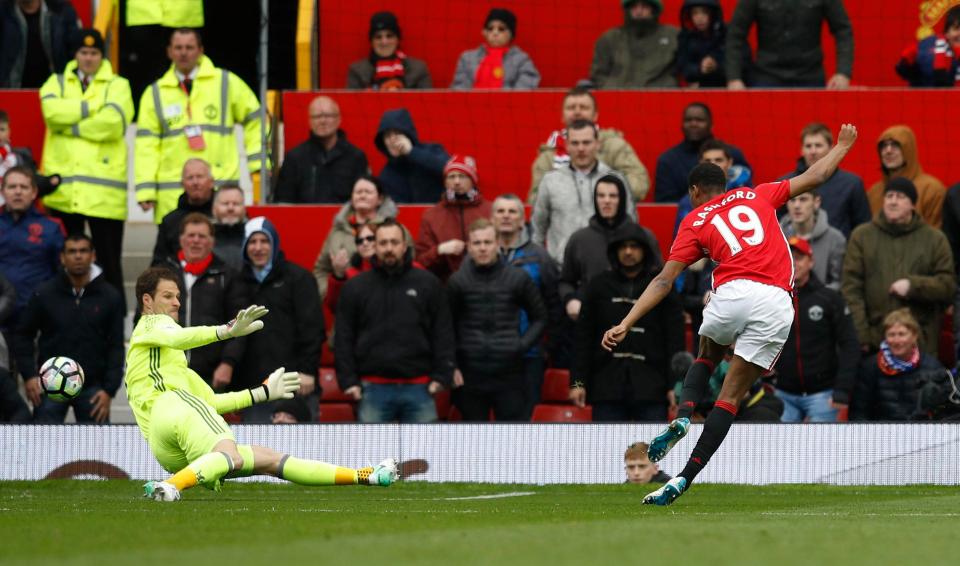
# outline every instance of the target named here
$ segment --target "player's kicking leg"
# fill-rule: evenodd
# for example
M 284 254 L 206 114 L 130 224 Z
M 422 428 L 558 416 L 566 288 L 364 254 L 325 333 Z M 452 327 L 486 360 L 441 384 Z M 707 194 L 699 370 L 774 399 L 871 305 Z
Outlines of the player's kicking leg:
M 144 486 L 145 496 L 158 501 L 178 501 L 182 491 L 200 484 L 215 484 L 226 477 L 243 477 L 259 474 L 269 475 L 302 485 L 315 486 L 348 485 L 367 485 L 388 486 L 397 481 L 399 474 L 396 460 L 387 458 L 374 467 L 356 469 L 340 467 L 322 462 L 291 457 L 261 446 L 238 445 L 233 441 L 225 439 L 217 443 L 211 452 L 203 455 L 166 480 L 158 482 L 149 482 Z
M 680 397 L 677 417 L 668 426 L 665 430 L 658 435 L 649 443 L 648 454 L 650 461 L 655 462 L 662 460 L 675 444 L 687 434 L 690 424 L 690 418 L 695 408 L 704 395 L 708 386 L 710 377 L 716 366 L 723 358 L 728 346 L 720 345 L 708 337 L 702 336 L 700 340 L 699 356 L 690 367 L 685 375 Z
M 694 479 L 705 466 L 724 440 L 735 418 L 740 401 L 752 385 L 764 372 L 764 368 L 746 361 L 736 354 L 732 359 L 720 393 L 713 409 L 705 421 L 704 429 L 686 465 L 679 475 L 661 488 L 647 495 L 643 500 L 643 504 L 669 505 L 687 490 Z

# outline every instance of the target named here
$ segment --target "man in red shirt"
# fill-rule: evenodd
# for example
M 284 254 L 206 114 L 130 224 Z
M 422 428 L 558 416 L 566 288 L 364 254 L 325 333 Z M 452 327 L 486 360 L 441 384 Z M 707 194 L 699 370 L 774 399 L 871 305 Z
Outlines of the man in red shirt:
M 729 347 L 734 344 L 734 353 L 720 393 L 688 462 L 678 476 L 644 498 L 644 504 L 669 505 L 686 490 L 723 441 L 735 417 L 740 400 L 755 381 L 774 365 L 788 336 L 794 315 L 791 296 L 793 289 L 793 263 L 788 243 L 779 227 L 776 212 L 787 200 L 812 189 L 829 179 L 857 138 L 855 126 L 846 124 L 841 127 L 837 145 L 803 173 L 789 180 L 725 192 L 726 178 L 719 166 L 708 163 L 698 164 L 690 174 L 688 182 L 693 211 L 683 219 L 665 266 L 644 292 L 621 323 L 606 332 L 602 341 L 603 347 L 610 351 L 623 340 L 631 327 L 669 294 L 678 275 L 689 265 L 706 256 L 719 263 L 713 274 L 713 287 L 700 330 L 700 355 L 686 374 L 679 404 L 678 418 L 650 443 L 649 455 L 651 462 L 659 461 L 688 432 L 690 414 L 705 391 L 709 378 Z

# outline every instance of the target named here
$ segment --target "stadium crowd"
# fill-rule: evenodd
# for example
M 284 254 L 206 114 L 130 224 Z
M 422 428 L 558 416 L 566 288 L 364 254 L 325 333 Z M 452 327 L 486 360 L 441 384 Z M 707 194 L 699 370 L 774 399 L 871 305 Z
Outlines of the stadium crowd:
M 684 273 L 670 297 L 646 316 L 613 354 L 599 347 L 603 331 L 621 320 L 664 263 L 655 233 L 637 222 L 637 202 L 677 203 L 677 222 L 691 210 L 686 176 L 698 162 L 714 162 L 727 173 L 728 190 L 747 190 L 757 182 L 746 155 L 730 140 L 716 139 L 709 104 L 691 102 L 680 116 L 684 138 L 661 152 L 651 174 L 621 130 L 599 122 L 594 89 L 792 87 L 846 89 L 853 74 L 853 28 L 840 0 L 826 0 L 814 11 L 797 2 L 740 1 L 728 23 L 717 0 L 684 0 L 680 28 L 659 23 L 662 0 L 622 0 L 624 23 L 597 38 L 589 78 L 566 92 L 560 109 L 562 124 L 536 149 L 527 194 L 484 194 L 483 172 L 469 150 L 420 139 L 412 114 L 402 107 L 382 113 L 375 141 L 387 164 L 373 176 L 365 152 L 350 142 L 335 95 L 318 95 L 308 107 L 310 138 L 287 151 L 272 188 L 260 186 L 260 171 L 274 166 L 261 143 L 260 102 L 244 81 L 206 56 L 202 37 L 190 13 L 169 16 L 168 69 L 138 92 L 112 69 L 99 31 L 79 28 L 71 4 L 60 0 L 0 1 L 0 87 L 37 89 L 46 130 L 41 164 L 14 143 L 9 114 L 0 110 L 0 329 L 0 421 L 63 422 L 68 406 L 42 397 L 38 367 L 54 354 L 75 358 L 86 371 L 84 391 L 71 402 L 77 422 L 109 423 L 111 399 L 122 389 L 124 320 L 128 315 L 120 257 L 127 212 L 128 171 L 135 180 L 136 201 L 158 224 L 151 265 L 168 267 L 179 277 L 181 326 L 220 325 L 250 303 L 270 308 L 264 332 L 191 351 L 188 364 L 218 392 L 250 389 L 280 365 L 299 374 L 300 388 L 294 400 L 250 407 L 236 417 L 250 423 L 317 421 L 331 398 L 354 403 L 359 422 L 430 422 L 455 417 L 470 421 L 535 421 L 551 375 L 567 379 L 561 399 L 594 421 L 665 421 L 676 409 L 677 387 L 692 360 L 684 333 L 696 333 L 711 284 L 712 262 L 703 259 Z M 941 420 L 960 413 L 949 366 L 956 357 L 956 345 L 940 348 L 944 317 L 960 314 L 956 267 L 960 252 L 960 183 L 949 188 L 922 169 L 916 134 L 907 124 L 893 124 L 876 139 L 876 161 L 884 177 L 867 190 L 857 172 L 839 170 L 817 190 L 789 201 L 780 219 L 795 265 L 795 323 L 777 366 L 742 399 L 739 421 Z M 482 23 L 483 44 L 460 55 L 450 89 L 535 89 L 541 80 L 534 60 L 516 44 L 518 18 L 508 9 L 494 7 Z M 284 257 L 281 235 L 267 217 L 247 218 L 240 181 L 241 160 L 272 203 L 341 205 L 311 272 Z M 400 50 L 401 26 L 395 14 L 379 11 L 369 19 L 370 56 L 351 65 L 345 87 L 386 91 L 433 87 L 427 64 Z M 946 12 L 943 31 L 906 48 L 895 70 L 913 86 L 952 86 L 960 75 L 960 6 Z M 829 151 L 834 141 L 830 127 L 815 121 L 798 132 L 800 158 L 780 179 L 799 175 Z M 819 33 L 825 21 L 836 42 L 836 74 L 825 76 Z M 416 238 L 397 218 L 399 205 L 427 203 Z M 337 381 L 321 382 L 323 350 L 332 351 Z M 136 123 L 132 165 L 127 159 L 126 129 Z M 721 363 L 710 380 L 715 393 L 725 374 Z M 753 25 L 759 31 L 753 56 L 746 38 Z M 436 399 L 451 396 L 454 411 Z M 697 408 L 702 418 L 712 402 Z

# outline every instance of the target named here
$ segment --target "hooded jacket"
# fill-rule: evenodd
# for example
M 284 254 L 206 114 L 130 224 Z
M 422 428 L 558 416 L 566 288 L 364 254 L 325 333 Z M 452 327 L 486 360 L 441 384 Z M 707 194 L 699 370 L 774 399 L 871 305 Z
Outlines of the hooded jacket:
M 155 243 L 151 265 L 155 266 L 164 263 L 167 258 L 175 258 L 180 248 L 179 238 L 180 234 L 180 224 L 183 218 L 194 212 L 198 212 L 212 219 L 213 196 L 203 204 L 194 205 L 189 202 L 186 192 L 179 195 L 177 208 L 165 215 L 158 227 L 157 238 Z
M 853 173 L 837 168 L 827 181 L 820 185 L 816 190 L 821 199 L 820 210 L 827 212 L 829 224 L 839 230 L 847 239 L 853 229 L 863 223 L 869 222 L 872 216 L 862 179 Z M 794 172 L 781 176 L 778 180 L 789 179 L 805 172 L 808 168 L 803 157 L 799 157 Z
M 243 361 L 230 386 L 230 390 L 240 390 L 258 385 L 274 370 L 279 367 L 317 377 L 321 347 L 325 334 L 323 313 L 315 280 L 311 273 L 296 264 L 286 261 L 280 248 L 279 236 L 271 222 L 263 216 L 247 221 L 244 251 L 252 235 L 263 232 L 271 242 L 272 257 L 268 273 L 259 282 L 248 255 L 244 252 L 245 267 L 242 278 L 252 290 L 250 301 L 268 308 L 270 312 L 262 319 L 267 330 L 248 335 Z
M 587 283 L 595 276 L 609 269 L 611 265 L 608 259 L 607 250 L 609 244 L 627 225 L 637 225 L 627 214 L 627 204 L 628 200 L 624 186 L 617 185 L 620 198 L 616 215 L 611 219 L 603 219 L 596 201 L 596 187 L 594 191 L 594 213 L 586 227 L 576 231 L 569 239 L 565 248 L 560 276 L 559 291 L 561 299 L 564 304 L 573 299 L 582 299 L 582 292 Z M 648 228 L 643 228 L 651 245 L 655 265 L 662 266 L 662 256 L 655 236 Z
M 684 349 L 684 331 L 683 312 L 679 298 L 674 290 L 637 323 L 613 352 L 608 352 L 599 345 L 604 332 L 621 321 L 658 272 L 653 243 L 648 238 L 647 233 L 637 224 L 628 224 L 607 245 L 607 257 L 612 268 L 594 277 L 586 286 L 583 303 L 577 325 L 576 363 L 571 374 L 571 386 L 579 382 L 586 388 L 588 402 L 607 401 L 611 402 L 654 401 L 666 403 L 666 393 L 673 385 L 670 372 L 670 359 L 673 354 Z M 637 241 L 644 249 L 641 272 L 636 278 L 629 278 L 622 272 L 617 252 L 620 243 L 630 240 Z
M 477 266 L 471 258 L 467 258 L 459 270 L 448 280 L 447 293 L 456 334 L 457 354 L 457 367 L 463 372 L 465 388 L 469 390 L 490 390 L 521 389 L 523 382 L 524 355 L 538 342 L 546 327 L 547 315 L 540 293 L 532 279 L 520 268 L 509 265 L 499 259 L 491 266 Z M 521 332 L 520 321 L 522 312 L 527 313 L 529 325 Z
M 190 289 L 186 288 L 184 269 L 175 257 L 167 257 L 161 265 L 178 274 L 181 293 L 181 304 L 179 312 L 179 324 L 184 327 L 213 326 L 222 324 L 234 318 L 238 311 L 252 304 L 250 298 L 251 286 L 242 282 L 240 273 L 233 270 L 220 258 L 214 255 L 206 270 L 199 275 Z M 214 371 L 220 363 L 226 363 L 236 369 L 242 360 L 248 337 L 241 337 L 225 341 L 216 341 L 201 347 L 186 351 L 188 366 L 211 385 Z
M 397 269 L 388 269 L 374 260 L 374 268 L 349 279 L 343 286 L 337 308 L 334 337 L 337 379 L 342 390 L 360 384 L 363 377 L 377 377 L 404 383 L 424 377 L 448 387 L 452 383 L 456 347 L 449 307 L 442 284 L 434 275 L 422 269 L 414 268 L 412 249 L 408 247 L 402 263 Z
M 908 224 L 890 224 L 881 210 L 870 223 L 859 226 L 851 235 L 843 265 L 842 292 L 852 313 L 860 343 L 877 348 L 883 339 L 883 319 L 890 311 L 907 306 L 921 327 L 920 346 L 923 351 L 936 356 L 943 311 L 953 298 L 956 284 L 953 260 L 949 244 L 942 232 L 931 227 L 915 212 Z M 889 293 L 891 284 L 901 278 L 907 278 L 911 285 L 906 299 Z
M 385 111 L 382 116 L 375 139 L 375 144 L 379 151 L 387 158 L 387 162 L 379 174 L 379 178 L 388 195 L 398 204 L 411 203 L 432 203 L 437 201 L 443 190 L 443 169 L 450 156 L 440 144 L 424 143 L 420 141 L 410 113 L 404 108 Z M 386 130 L 398 130 L 409 138 L 413 146 L 410 154 L 400 157 L 391 157 L 383 141 Z
M 474 199 L 466 200 L 451 200 L 445 197 L 437 204 L 424 212 L 416 244 L 416 257 L 417 261 L 445 282 L 458 270 L 466 254 L 466 250 L 456 255 L 450 254 L 440 255 L 438 249 L 440 244 L 451 239 L 458 239 L 465 242 L 469 241 L 468 230 L 471 223 L 480 218 L 490 218 L 492 214 L 492 204 L 484 199 L 478 191 Z
M 701 87 L 722 87 L 726 85 L 726 79 L 724 66 L 725 58 L 726 25 L 723 18 L 723 10 L 718 0 L 685 0 L 680 11 L 680 19 L 681 27 L 678 38 L 676 73 L 688 83 L 696 83 Z M 710 13 L 710 25 L 705 33 L 698 31 L 694 25 L 691 16 L 692 7 L 706 7 Z M 707 56 L 712 57 L 717 63 L 716 69 L 708 73 L 701 73 L 701 62 Z
M 42 84 L 30 85 L 22 85 L 27 48 L 27 23 L 15 0 L 0 2 L 0 88 L 38 88 Z M 40 20 L 41 42 L 50 65 L 49 74 L 62 72 L 74 54 L 71 50 L 70 42 L 74 34 L 79 31 L 77 14 L 71 3 L 65 0 L 43 0 L 40 9 Z
M 806 285 L 796 288 L 793 299 L 795 313 L 794 322 L 781 354 L 776 363 L 776 385 L 778 389 L 797 395 L 816 393 L 833 388 L 833 401 L 848 405 L 856 379 L 857 366 L 860 355 L 859 345 L 851 314 L 839 292 L 826 288 L 812 272 Z
M 511 45 L 504 55 L 502 63 L 503 81 L 503 89 L 536 89 L 539 85 L 541 76 L 529 55 L 517 46 Z M 458 61 L 450 89 L 469 89 L 473 88 L 477 70 L 487 54 L 486 46 L 482 45 L 475 49 L 464 51 Z
M 595 200 L 595 187 L 598 180 L 608 174 L 623 177 L 599 160 L 592 170 L 586 174 L 580 174 L 570 166 L 547 172 L 541 181 L 531 218 L 532 240 L 539 245 L 544 246 L 558 264 L 562 264 L 564 251 L 570 237 L 578 230 L 588 225 L 590 218 L 596 213 Z M 632 220 L 636 221 L 636 208 L 629 190 L 626 201 L 626 213 Z
M 830 225 L 828 221 L 829 216 L 825 210 L 821 209 L 815 213 L 815 223 L 814 228 L 808 239 L 812 249 L 814 261 L 813 272 L 819 281 L 827 287 L 836 291 L 840 290 L 843 263 L 843 259 L 846 252 L 847 240 L 840 231 Z M 789 214 L 781 218 L 780 225 L 785 236 L 790 237 L 796 234 Z
M 316 278 L 321 299 L 326 296 L 328 279 L 333 272 L 332 256 L 342 250 L 346 250 L 347 254 L 352 257 L 357 250 L 355 241 L 356 231 L 353 224 L 354 218 L 354 209 L 348 197 L 347 203 L 343 205 L 333 220 L 331 229 L 315 262 L 313 273 Z M 398 211 L 397 206 L 389 196 L 384 196 L 373 221 L 379 223 L 388 218 L 395 218 Z M 408 246 L 413 242 L 408 241 Z
M 338 129 L 336 144 L 327 151 L 322 140 L 311 133 L 309 139 L 288 151 L 278 175 L 276 187 L 272 195 L 272 202 L 286 203 L 340 204 L 350 199 L 354 182 L 369 170 L 366 156 L 362 151 L 347 140 L 346 132 Z
M 13 344 L 18 367 L 25 379 L 36 376 L 43 361 L 55 356 L 67 356 L 77 361 L 85 372 L 85 386 L 98 386 L 113 397 L 120 386 L 124 369 L 123 321 L 125 314 L 119 292 L 95 272 L 91 273 L 92 280 L 84 287 L 82 295 L 76 296 L 66 273 L 61 269 L 54 278 L 40 285 L 32 295 L 20 318 L 20 322 Z M 33 344 L 39 332 L 39 338 L 36 349 Z
M 883 168 L 883 178 L 871 186 L 868 196 L 871 212 L 875 215 L 882 208 L 885 186 L 890 179 L 896 176 L 904 177 L 912 181 L 916 188 L 918 196 L 916 210 L 928 225 L 939 229 L 942 224 L 942 211 L 946 190 L 941 181 L 923 171 L 919 158 L 916 137 L 911 129 L 904 125 L 895 125 L 884 131 L 877 140 L 878 145 L 885 140 L 893 140 L 899 143 L 904 157 L 904 168 L 894 173 Z
M 596 41 L 590 73 L 590 79 L 596 87 L 603 89 L 628 88 L 673 88 L 678 84 L 674 75 L 677 47 L 678 27 L 659 24 L 659 8 L 653 19 L 644 21 L 631 18 L 629 8 L 624 6 L 624 25 L 607 31 Z

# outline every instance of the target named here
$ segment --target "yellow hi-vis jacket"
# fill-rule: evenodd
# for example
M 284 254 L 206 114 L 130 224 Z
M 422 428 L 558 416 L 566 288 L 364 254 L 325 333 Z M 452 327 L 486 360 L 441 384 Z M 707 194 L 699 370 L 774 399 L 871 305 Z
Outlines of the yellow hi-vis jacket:
M 40 89 L 41 108 L 46 128 L 41 170 L 48 175 L 59 174 L 63 179 L 58 188 L 43 199 L 45 206 L 67 213 L 124 221 L 127 217 L 128 164 L 125 131 L 133 116 L 134 106 L 129 84 L 126 79 L 114 74 L 110 62 L 105 59 L 84 92 L 76 71 L 76 60 L 67 63 L 63 74 L 53 74 Z
M 126 0 L 126 26 L 157 25 L 172 28 L 199 28 L 204 26 L 203 0 Z
M 155 201 L 154 220 L 159 224 L 165 215 L 176 208 L 178 199 L 182 193 L 181 176 L 184 163 L 191 158 L 200 158 L 209 163 L 217 186 L 239 183 L 239 160 L 234 130 L 235 123 L 243 126 L 246 157 L 250 172 L 260 171 L 264 154 L 261 145 L 260 104 L 253 92 L 240 78 L 227 70 L 216 68 L 207 56 L 201 56 L 199 68 L 188 98 L 175 74 L 173 66 L 158 80 L 145 90 L 140 101 L 134 164 L 137 202 Z M 196 150 L 190 148 L 185 129 L 189 126 L 199 126 L 205 148 Z

